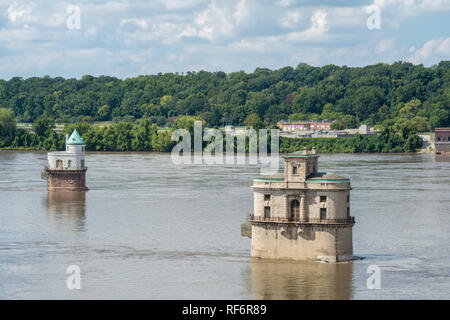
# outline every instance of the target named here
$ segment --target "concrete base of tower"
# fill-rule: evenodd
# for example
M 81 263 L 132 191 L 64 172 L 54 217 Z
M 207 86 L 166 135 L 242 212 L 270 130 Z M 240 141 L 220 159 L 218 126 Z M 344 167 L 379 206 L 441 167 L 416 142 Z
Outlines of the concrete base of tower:
M 86 170 L 46 170 L 47 176 L 48 191 L 85 191 L 89 190 L 86 184 Z
M 353 260 L 352 235 L 352 223 L 339 225 L 315 224 L 306 224 L 302 225 L 271 223 L 252 223 L 252 246 L 251 253 L 252 257 L 268 259 L 278 259 L 312 261 L 337 262 Z
M 318 261 L 325 262 L 329 263 L 342 262 L 348 261 L 355 260 L 355 258 L 353 255 L 349 255 L 347 256 L 318 256 L 317 259 Z

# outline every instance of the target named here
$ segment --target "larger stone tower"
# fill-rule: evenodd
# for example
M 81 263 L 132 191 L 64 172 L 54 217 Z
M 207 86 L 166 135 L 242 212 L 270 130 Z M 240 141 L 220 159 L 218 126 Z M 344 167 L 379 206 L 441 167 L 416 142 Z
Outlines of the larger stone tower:
M 66 152 L 54 152 L 48 153 L 48 159 L 45 172 L 46 172 L 48 187 L 48 191 L 85 191 L 89 189 L 86 186 L 86 173 L 87 169 L 85 161 L 85 144 L 82 138 L 76 130 L 75 130 L 66 142 Z
M 305 150 L 283 156 L 284 160 L 284 173 L 276 175 L 258 177 L 253 181 L 254 197 L 254 214 L 250 217 L 252 244 L 251 253 L 253 257 L 280 259 L 307 260 L 320 260 L 330 262 L 349 260 L 353 259 L 352 238 L 352 228 L 355 222 L 354 218 L 350 216 L 350 183 L 349 179 L 333 174 L 318 172 L 318 157 L 314 149 L 309 151 Z

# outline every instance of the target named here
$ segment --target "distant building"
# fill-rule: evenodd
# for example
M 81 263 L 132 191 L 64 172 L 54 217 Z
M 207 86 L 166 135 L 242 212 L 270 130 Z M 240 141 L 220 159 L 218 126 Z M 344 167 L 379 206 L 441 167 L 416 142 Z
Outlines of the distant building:
M 435 144 L 436 154 L 449 155 L 450 155 L 450 128 L 436 128 L 435 131 Z
M 296 121 L 286 120 L 282 120 L 277 123 L 278 128 L 283 132 L 287 132 L 308 131 L 316 131 L 320 130 L 327 131 L 331 129 L 331 124 L 335 121 Z
M 48 153 L 48 158 L 45 172 L 45 176 L 47 179 L 48 191 L 84 191 L 89 189 L 86 186 L 86 178 L 85 178 L 87 169 L 85 161 L 85 145 L 84 141 L 77 131 L 75 130 L 66 142 L 66 152 L 52 152 Z
M 252 230 L 242 230 L 244 235 L 250 235 L 252 239 L 251 256 L 256 257 L 274 259 L 312 260 L 320 260 L 330 262 L 344 261 L 353 259 L 352 238 L 352 228 L 355 222 L 350 213 L 350 180 L 335 174 L 318 172 L 318 160 L 319 156 L 314 149 L 310 152 L 305 150 L 284 156 L 284 174 L 258 177 L 253 181 L 254 197 L 254 212 L 249 221 Z
M 230 125 L 228 125 L 223 128 L 223 129 L 226 134 L 238 135 L 242 135 L 246 134 L 246 127 L 237 127 Z
M 368 125 L 364 124 L 359 127 L 359 134 L 364 135 L 368 135 L 370 133 L 370 129 Z

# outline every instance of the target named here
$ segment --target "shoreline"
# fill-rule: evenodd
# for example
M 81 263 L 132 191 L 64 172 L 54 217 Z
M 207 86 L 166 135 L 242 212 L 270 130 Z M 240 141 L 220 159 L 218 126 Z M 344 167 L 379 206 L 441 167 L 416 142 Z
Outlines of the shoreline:
M 392 155 L 396 154 L 401 155 L 410 155 L 431 154 L 435 154 L 435 150 L 426 150 L 426 152 L 422 149 L 415 152 L 320 152 L 325 155 L 330 154 L 371 154 Z M 171 152 L 145 151 L 88 151 L 87 149 L 86 154 L 171 154 Z M 4 148 L 0 148 L 0 152 L 4 152 L 29 153 L 29 152 L 34 153 L 41 153 L 45 154 L 50 152 L 65 151 L 63 150 L 52 150 L 54 151 L 49 150 L 31 149 L 18 149 Z M 288 154 L 290 152 L 279 152 L 280 155 Z M 249 153 L 245 153 L 246 157 Z M 226 154 L 225 150 L 223 153 Z M 270 153 L 267 154 L 270 155 Z

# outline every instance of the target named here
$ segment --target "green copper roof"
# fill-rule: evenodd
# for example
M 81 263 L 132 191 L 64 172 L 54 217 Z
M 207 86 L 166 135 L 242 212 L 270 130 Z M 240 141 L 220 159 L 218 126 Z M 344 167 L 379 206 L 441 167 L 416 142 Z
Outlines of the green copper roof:
M 271 181 L 275 182 L 284 181 L 284 174 L 282 173 L 277 173 L 279 174 L 275 174 L 266 176 L 260 176 L 255 178 L 254 180 L 257 181 Z
M 85 144 L 84 141 L 77 131 L 78 130 L 74 130 L 74 131 L 67 141 L 66 140 L 66 145 L 83 145 Z
M 307 178 L 307 182 L 328 182 L 333 183 L 344 182 L 349 182 L 351 181 L 347 178 L 343 177 L 333 173 L 317 172 Z
M 288 158 L 305 157 L 319 157 L 319 155 L 318 154 L 308 153 L 305 154 L 303 151 L 299 151 L 297 152 L 291 153 L 283 155 L 282 157 L 284 158 Z

